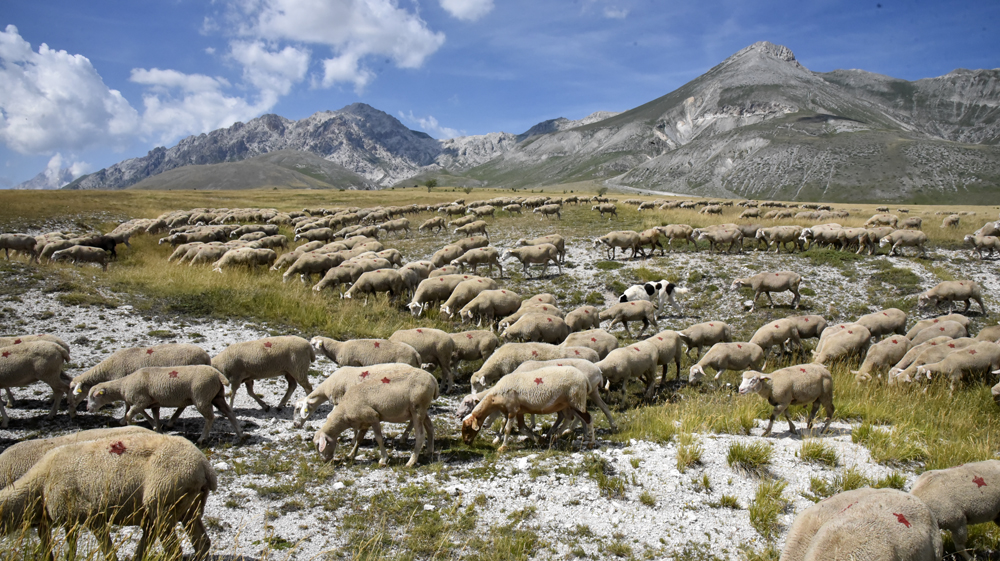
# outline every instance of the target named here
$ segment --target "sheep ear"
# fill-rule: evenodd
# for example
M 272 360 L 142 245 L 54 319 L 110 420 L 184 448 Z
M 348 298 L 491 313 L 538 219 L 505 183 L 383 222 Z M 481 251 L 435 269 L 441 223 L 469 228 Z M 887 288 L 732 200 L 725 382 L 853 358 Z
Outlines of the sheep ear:
M 316 443 L 318 448 L 318 451 L 322 453 L 326 448 L 328 443 L 329 437 L 325 434 L 320 436 Z
M 479 431 L 480 429 L 480 423 L 478 418 L 473 416 L 471 419 L 470 427 L 475 431 Z
M 104 389 L 102 389 L 95 392 L 94 391 L 94 396 L 96 397 L 100 397 L 106 394 Z
M 769 380 L 773 377 L 769 374 L 761 374 L 761 375 L 757 377 L 761 380 Z

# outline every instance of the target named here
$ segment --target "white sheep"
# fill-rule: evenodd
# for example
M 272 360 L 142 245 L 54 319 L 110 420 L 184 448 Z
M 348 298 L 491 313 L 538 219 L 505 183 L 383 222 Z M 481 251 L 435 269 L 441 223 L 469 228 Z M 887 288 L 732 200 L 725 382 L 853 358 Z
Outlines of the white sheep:
M 967 328 L 959 322 L 953 321 L 943 321 L 931 327 L 925 328 L 921 330 L 913 337 L 913 344 L 920 344 L 936 337 L 945 336 L 956 338 L 966 337 L 968 335 Z
M 565 262 L 566 256 L 565 238 L 558 234 L 552 234 L 530 239 L 524 239 L 524 238 L 517 240 L 516 244 L 520 246 L 528 246 L 546 244 L 551 244 L 555 246 L 559 253 L 560 262 Z
M 988 374 L 1000 368 L 1000 345 L 986 341 L 976 343 L 965 348 L 952 352 L 939 362 L 924 365 L 917 367 L 917 376 L 926 376 L 929 380 L 934 376 L 946 375 L 950 378 L 952 392 L 963 378 L 978 374 L 983 375 Z
M 807 430 L 812 428 L 813 419 L 822 403 L 827 416 L 825 423 L 820 432 L 825 432 L 829 426 L 834 412 L 833 395 L 833 382 L 830 372 L 821 364 L 803 364 L 789 367 L 767 374 L 752 370 L 743 373 L 743 380 L 738 390 L 741 395 L 756 393 L 774 406 L 767 426 L 762 436 L 770 434 L 775 418 L 783 413 L 789 424 L 789 429 L 792 434 L 798 434 L 788 412 L 788 407 L 792 405 L 812 405 L 807 422 Z
M 193 405 L 205 419 L 205 426 L 198 443 L 206 441 L 215 419 L 213 406 L 229 419 L 234 428 L 238 439 L 242 439 L 243 434 L 239 423 L 225 399 L 225 388 L 230 382 L 215 368 L 205 365 L 189 366 L 153 367 L 142 368 L 123 378 L 95 385 L 88 394 L 88 411 L 95 412 L 109 403 L 124 401 L 127 409 L 122 424 L 131 424 L 139 412 L 151 420 L 154 430 L 160 431 L 159 408 L 164 407 L 177 407 L 176 411 L 166 425 L 170 429 L 187 406 Z M 153 411 L 151 417 L 146 409 Z
M 559 345 L 570 334 L 570 329 L 562 319 L 556 316 L 538 313 L 530 313 L 522 316 L 515 322 L 504 329 L 500 336 L 503 339 L 507 339 L 532 342 L 542 342 Z
M 617 431 L 617 426 L 606 403 L 602 399 L 599 391 L 605 379 L 599 367 L 595 363 L 582 359 L 556 359 L 545 361 L 527 361 L 519 366 L 513 373 L 534 371 L 543 368 L 554 366 L 570 366 L 577 369 L 588 377 L 590 386 L 589 400 L 595 404 L 604 414 L 612 431 Z
M 70 390 L 69 379 L 62 374 L 62 367 L 69 359 L 69 354 L 63 347 L 49 341 L 42 340 L 0 348 L 0 386 L 9 392 L 9 388 L 27 386 L 39 381 L 44 382 L 53 389 L 53 403 L 47 419 L 54 418 L 62 399 Z M 1 428 L 8 428 L 9 418 L 3 404 L 0 403 Z M 75 415 L 75 409 L 70 407 L 69 414 L 72 419 Z
M 494 265 L 499 269 L 499 275 L 503 277 L 503 269 L 499 259 L 500 255 L 497 249 L 491 246 L 471 249 L 449 263 L 453 266 L 458 266 L 461 272 L 465 272 L 465 266 L 468 265 L 472 267 L 472 272 L 476 273 L 479 265 L 487 265 L 491 275 Z
M 968 328 L 971 322 L 969 318 L 961 314 L 950 314 L 918 321 L 905 335 L 910 339 L 914 339 L 919 332 L 924 329 L 935 325 L 945 321 L 953 321 L 961 323 L 964 327 Z
M 766 355 L 774 346 L 778 346 L 780 354 L 783 358 L 787 347 L 789 348 L 793 347 L 802 348 L 801 342 L 796 323 L 786 318 L 774 321 L 764 325 L 759 328 L 750 339 L 750 343 L 760 347 Z
M 365 304 L 367 304 L 368 295 L 386 291 L 392 297 L 397 297 L 403 294 L 405 285 L 403 279 L 398 270 L 389 268 L 383 268 L 363 273 L 340 297 L 344 299 L 352 299 L 361 294 L 365 294 Z
M 662 236 L 667 239 L 666 248 L 672 250 L 671 244 L 673 240 L 678 239 L 684 240 L 686 245 L 691 244 L 697 247 L 697 244 L 694 238 L 694 229 L 690 225 L 684 224 L 672 224 L 658 227 Z
M 629 379 L 635 378 L 642 379 L 646 382 L 645 398 L 649 399 L 653 396 L 657 375 L 656 368 L 659 364 L 659 348 L 647 341 L 642 341 L 625 347 L 621 347 L 612 351 L 603 359 L 596 364 L 608 381 L 608 388 L 613 384 L 619 386 L 624 394 Z
M 893 384 L 897 382 L 912 382 L 915 375 L 917 366 L 930 362 L 938 362 L 954 349 L 962 348 L 974 344 L 975 340 L 970 338 L 955 339 L 945 336 L 933 338 L 920 344 L 911 344 L 910 350 L 889 370 L 888 383 Z M 934 349 L 938 351 L 931 353 L 927 352 Z
M 394 342 L 387 339 L 356 339 L 341 342 L 327 337 L 315 336 L 309 342 L 312 348 L 320 352 L 339 366 L 368 366 L 376 364 L 395 363 L 403 363 L 420 368 L 420 354 L 412 347 L 405 343 Z
M 295 417 L 294 426 L 299 429 L 318 407 L 327 401 L 336 406 L 347 389 L 369 379 L 380 379 L 387 376 L 391 380 L 396 378 L 398 374 L 408 375 L 417 368 L 408 364 L 398 363 L 388 363 L 357 367 L 340 367 L 326 379 L 315 387 L 308 395 L 295 403 Z
M 765 351 L 755 343 L 733 342 L 729 343 L 718 343 L 712 346 L 689 371 L 689 383 L 696 383 L 706 376 L 705 367 L 710 367 L 716 370 L 715 380 L 719 378 L 725 370 L 740 370 L 760 368 L 764 361 Z
M 827 326 L 827 321 L 824 317 L 817 315 L 807 315 L 803 316 L 791 316 L 784 318 L 793 324 L 796 328 L 800 339 L 815 338 L 819 338 Z
M 254 380 L 284 376 L 288 384 L 288 389 L 277 406 L 280 410 L 285 405 L 299 383 L 307 393 L 312 392 L 312 386 L 308 378 L 308 370 L 311 363 L 316 357 L 310 342 L 300 337 L 292 336 L 279 336 L 243 342 L 233 343 L 213 358 L 210 365 L 218 370 L 231 383 L 230 408 L 234 405 L 236 394 L 241 384 L 245 386 L 248 393 L 266 412 L 270 407 L 253 390 Z
M 613 350 L 618 347 L 618 339 L 603 329 L 596 328 L 590 330 L 572 333 L 564 340 L 561 346 L 566 347 L 585 347 L 591 349 L 597 353 L 598 359 L 602 359 Z
M 411 422 L 416 440 L 407 467 L 415 465 L 426 440 L 431 459 L 434 453 L 434 430 L 429 414 L 431 403 L 438 395 L 438 385 L 436 379 L 425 371 L 415 369 L 410 373 L 392 378 L 385 376 L 364 381 L 349 388 L 345 391 L 337 406 L 328 416 L 323 425 L 315 434 L 313 440 L 322 458 L 328 462 L 333 459 L 340 434 L 349 428 L 355 431 L 354 445 L 348 456 L 349 461 L 353 461 L 360 443 L 367 431 L 372 429 L 381 454 L 379 465 L 383 466 L 388 463 L 388 454 L 385 449 L 381 426 L 382 422 Z
M 952 468 L 926 471 L 917 478 L 910 493 L 927 505 L 933 514 L 940 529 L 950 531 L 956 550 L 966 561 L 973 558 L 966 549 L 968 526 L 993 521 L 1000 515 L 1000 460 L 987 460 L 960 465 Z M 934 533 L 940 539 L 939 531 Z
M 566 314 L 556 306 L 545 303 L 539 303 L 532 300 L 524 300 L 515 312 L 505 317 L 501 318 L 498 322 L 498 328 L 503 329 L 514 323 L 525 315 L 540 313 L 557 317 L 564 318 Z
M 25 234 L 0 234 L 0 248 L 4 249 L 6 259 L 9 259 L 10 250 L 25 253 L 29 255 L 29 260 L 37 260 L 40 247 L 36 249 L 37 241 L 33 236 Z
M 506 250 L 503 255 L 504 260 L 515 258 L 521 262 L 525 276 L 528 276 L 528 267 L 532 264 L 543 264 L 542 275 L 546 272 L 550 262 L 556 265 L 560 275 L 562 272 L 558 249 L 553 244 L 540 244 L 529 246 L 517 247 Z
M 346 256 L 342 253 L 328 253 L 308 252 L 300 255 L 296 261 L 292 263 L 282 276 L 282 282 L 286 282 L 294 275 L 298 274 L 304 284 L 314 273 L 323 276 L 331 269 L 341 264 L 346 260 Z
M 662 368 L 660 387 L 662 389 L 666 383 L 669 365 L 673 363 L 676 370 L 676 380 L 680 380 L 680 365 L 683 354 L 683 342 L 678 332 L 671 330 L 664 330 L 644 340 L 652 345 L 658 350 L 657 362 Z
M 594 362 L 599 361 L 597 351 L 584 347 L 578 347 L 558 346 L 545 343 L 508 343 L 497 349 L 471 377 L 472 388 L 476 391 L 481 391 L 515 369 L 519 365 L 528 360 L 547 360 L 565 358 L 580 358 Z
M 430 277 L 425 279 L 418 285 L 408 306 L 412 314 L 417 317 L 421 316 L 423 311 L 436 302 L 447 300 L 460 282 L 474 278 L 482 278 L 471 275 L 448 274 L 436 276 L 431 270 Z
M 949 302 L 949 308 L 953 310 L 955 301 L 964 301 L 965 307 L 962 313 L 968 312 L 970 307 L 970 300 L 975 300 L 979 305 L 984 316 L 987 312 L 983 303 L 980 287 L 975 281 L 965 280 L 958 280 L 954 281 L 945 281 L 926 291 L 918 296 L 918 307 L 934 306 L 939 307 L 942 302 Z
M 860 324 L 851 324 L 845 329 L 836 331 L 829 337 L 823 340 L 821 346 L 818 345 L 816 350 L 812 351 L 813 355 L 813 363 L 820 364 L 828 364 L 833 361 L 845 360 L 864 355 L 870 346 L 871 342 L 871 334 L 869 330 Z
M 109 259 L 108 254 L 102 249 L 79 245 L 75 245 L 65 249 L 54 252 L 51 257 L 52 262 L 56 262 L 64 259 L 69 260 L 74 264 L 85 263 L 98 263 L 106 272 Z
M 617 216 L 617 208 L 615 204 L 611 203 L 601 203 L 603 204 L 594 205 L 591 210 L 593 211 L 597 210 L 600 214 L 600 217 L 603 218 L 604 214 L 609 214 L 609 221 L 611 217 Z
M 478 318 L 477 326 L 482 325 L 482 320 L 486 319 L 488 325 L 492 328 L 497 318 L 505 316 L 514 312 L 521 307 L 521 297 L 516 293 L 502 289 L 495 290 L 484 290 L 459 310 L 459 317 L 464 321 L 470 321 L 474 318 Z
M 802 280 L 801 275 L 789 271 L 773 272 L 767 272 L 758 274 L 748 278 L 741 278 L 733 281 L 730 290 L 736 290 L 747 285 L 754 290 L 753 309 L 760 294 L 766 294 L 773 309 L 774 302 L 771 296 L 771 292 L 791 291 L 794 296 L 791 305 L 797 310 L 801 296 L 799 292 L 799 286 Z
M 626 249 L 631 249 L 632 252 L 630 256 L 634 258 L 639 250 L 640 234 L 634 231 L 628 230 L 624 231 L 613 231 L 592 241 L 595 248 L 605 245 L 605 254 L 608 259 L 614 260 L 616 251 L 618 248 L 622 249 L 623 255 Z
M 641 336 L 648 327 L 652 326 L 654 330 L 658 329 L 655 315 L 656 311 L 656 304 L 652 302 L 639 300 L 641 301 L 618 303 L 599 313 L 599 318 L 601 322 L 611 320 L 606 329 L 610 331 L 615 324 L 621 323 L 628 337 L 632 337 L 631 333 L 628 327 L 628 321 L 642 321 L 644 325 L 637 336 Z
M 921 256 L 926 256 L 926 251 L 924 245 L 928 240 L 928 235 L 918 230 L 897 230 L 879 240 L 879 248 L 891 247 L 889 255 L 895 255 L 902 247 L 916 247 Z
M 865 315 L 858 319 L 856 323 L 863 325 L 871 332 L 872 337 L 879 338 L 885 335 L 892 334 L 905 335 L 907 331 L 906 328 L 907 314 L 901 310 L 894 308 L 890 308 Z
M 438 329 L 422 327 L 413 329 L 397 330 L 389 337 L 389 341 L 408 345 L 417 351 L 422 365 L 431 365 L 442 369 L 442 377 L 445 381 L 445 393 L 449 393 L 454 385 L 454 374 L 452 368 L 452 358 L 455 351 L 454 342 L 448 333 Z
M 850 370 L 855 376 L 855 380 L 860 383 L 871 379 L 873 374 L 880 375 L 899 362 L 912 347 L 912 342 L 903 335 L 893 335 L 870 347 L 861 366 L 858 370 Z
M 499 339 L 494 332 L 487 330 L 474 330 L 450 334 L 455 346 L 455 353 L 453 357 L 453 365 L 459 361 L 468 361 L 487 360 L 500 345 Z
M 575 332 L 598 328 L 600 324 L 599 310 L 593 306 L 581 306 L 566 314 L 564 320 L 571 332 Z
M 732 342 L 732 328 L 727 324 L 720 321 L 711 321 L 693 325 L 683 330 L 678 332 L 681 339 L 687 347 L 685 355 L 690 356 L 690 352 L 693 348 L 697 350 L 697 356 L 700 356 L 702 347 L 710 346 L 720 342 Z
M 455 312 L 459 312 L 463 307 L 484 291 L 489 290 L 497 290 L 500 286 L 492 279 L 479 277 L 475 277 L 467 280 L 463 281 L 457 285 L 447 299 L 441 306 L 441 312 L 446 317 L 450 318 Z

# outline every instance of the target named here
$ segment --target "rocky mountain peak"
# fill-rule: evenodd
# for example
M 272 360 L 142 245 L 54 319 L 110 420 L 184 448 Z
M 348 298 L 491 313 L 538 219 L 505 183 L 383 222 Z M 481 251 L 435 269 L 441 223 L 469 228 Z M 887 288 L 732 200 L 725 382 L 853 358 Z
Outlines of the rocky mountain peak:
M 793 52 L 788 48 L 784 46 L 775 44 L 765 41 L 759 41 L 739 51 L 729 58 L 734 59 L 739 58 L 748 53 L 757 53 L 775 58 L 787 62 L 793 62 L 796 60 Z

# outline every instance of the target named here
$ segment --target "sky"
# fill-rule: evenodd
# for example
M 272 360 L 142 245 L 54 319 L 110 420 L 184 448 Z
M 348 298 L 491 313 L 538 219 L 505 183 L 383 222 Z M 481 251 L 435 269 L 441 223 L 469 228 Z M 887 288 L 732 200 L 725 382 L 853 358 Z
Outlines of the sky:
M 409 127 L 440 138 L 498 132 L 522 133 L 538 122 L 559 117 L 578 119 L 596 111 L 624 111 L 669 93 L 755 41 L 768 41 L 791 48 L 802 65 L 814 71 L 856 68 L 909 80 L 940 76 L 958 68 L 1000 68 L 1000 3 L 995 0 L 766 1 L 722 0 L 131 0 L 4 0 L 0 5 L 0 189 L 65 167 L 80 176 L 182 139 L 272 112 L 294 120 L 361 101 L 392 115 Z

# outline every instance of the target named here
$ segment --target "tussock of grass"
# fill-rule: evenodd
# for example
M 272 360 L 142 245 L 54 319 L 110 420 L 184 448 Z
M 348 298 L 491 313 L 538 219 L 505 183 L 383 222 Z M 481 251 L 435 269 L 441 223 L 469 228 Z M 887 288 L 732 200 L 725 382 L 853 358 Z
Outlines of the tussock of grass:
M 797 456 L 805 461 L 823 464 L 831 467 L 836 466 L 839 460 L 835 450 L 830 446 L 817 439 L 808 439 L 803 442 Z
M 692 435 L 687 433 L 680 435 L 676 461 L 678 470 L 682 473 L 686 472 L 688 468 L 700 463 L 704 450 L 699 441 Z
M 749 443 L 733 442 L 730 446 L 727 453 L 727 463 L 732 469 L 754 475 L 763 475 L 773 458 L 774 451 L 771 445 L 762 441 L 754 441 Z
M 788 508 L 790 501 L 783 495 L 788 482 L 775 479 L 765 479 L 759 483 L 755 492 L 755 498 L 748 508 L 750 523 L 760 535 L 770 542 L 776 537 L 781 528 L 778 519 L 779 515 Z

